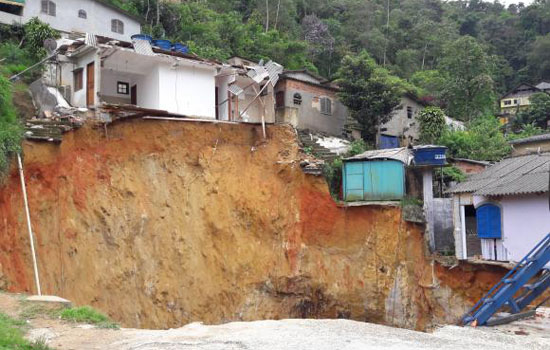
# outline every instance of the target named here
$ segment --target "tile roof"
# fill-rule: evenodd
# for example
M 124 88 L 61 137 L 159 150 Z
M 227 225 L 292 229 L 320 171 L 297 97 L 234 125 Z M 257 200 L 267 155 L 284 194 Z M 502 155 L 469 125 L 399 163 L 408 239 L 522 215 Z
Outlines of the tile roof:
M 533 142 L 544 141 L 550 140 L 550 134 L 540 134 L 542 135 L 537 135 L 529 137 L 513 140 L 508 143 L 512 144 L 520 144 Z
M 509 158 L 503 160 L 480 173 L 469 176 L 466 181 L 458 184 L 449 190 L 450 193 L 472 193 L 476 195 L 491 196 L 515 195 L 547 192 L 550 179 L 549 171 L 550 159 L 550 153 L 541 153 Z

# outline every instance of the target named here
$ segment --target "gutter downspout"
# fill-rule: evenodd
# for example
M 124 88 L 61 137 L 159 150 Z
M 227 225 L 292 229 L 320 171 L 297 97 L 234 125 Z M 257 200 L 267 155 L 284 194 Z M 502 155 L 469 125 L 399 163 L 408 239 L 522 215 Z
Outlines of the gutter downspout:
M 41 292 L 39 276 L 38 270 L 36 253 L 35 251 L 33 234 L 31 222 L 30 213 L 28 202 L 25 182 L 23 168 L 20 153 L 17 154 L 18 165 L 20 176 L 25 208 L 27 224 L 30 241 L 30 244 L 33 262 L 33 267 L 34 271 L 37 293 L 40 297 L 42 295 Z

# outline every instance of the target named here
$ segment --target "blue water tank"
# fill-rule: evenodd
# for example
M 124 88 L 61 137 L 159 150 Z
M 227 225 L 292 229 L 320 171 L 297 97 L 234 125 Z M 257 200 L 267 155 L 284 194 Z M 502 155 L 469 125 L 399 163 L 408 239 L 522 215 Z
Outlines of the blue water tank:
M 150 35 L 144 34 L 134 34 L 136 35 L 132 35 L 131 38 L 133 40 L 145 40 L 149 42 L 150 43 L 152 43 L 153 39 Z
M 427 146 L 418 146 L 414 147 L 414 165 L 424 165 L 441 166 L 446 164 L 446 152 L 447 148 L 443 146 L 425 145 Z
M 153 41 L 153 45 L 161 49 L 169 51 L 172 49 L 172 45 L 171 41 L 167 40 L 156 39 L 154 40 Z
M 174 43 L 172 46 L 172 50 L 177 52 L 184 53 L 184 54 L 189 52 L 188 46 L 181 43 Z

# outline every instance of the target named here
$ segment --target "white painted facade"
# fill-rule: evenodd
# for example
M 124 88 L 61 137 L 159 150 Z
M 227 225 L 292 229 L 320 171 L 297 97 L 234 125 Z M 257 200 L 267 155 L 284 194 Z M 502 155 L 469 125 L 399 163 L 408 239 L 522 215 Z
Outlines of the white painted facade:
M 11 24 L 15 23 L 24 24 L 33 17 L 37 17 L 42 21 L 48 24 L 55 29 L 65 33 L 76 32 L 93 34 L 126 41 L 130 41 L 131 35 L 141 33 L 141 23 L 135 18 L 123 12 L 95 0 L 52 0 L 55 4 L 56 12 L 54 16 L 41 12 L 41 0 L 27 0 L 23 9 L 22 16 L 0 11 L 0 23 Z M 124 26 L 124 34 L 112 32 L 111 20 L 121 20 Z M 79 18 L 79 10 L 86 11 L 86 18 Z
M 469 255 L 465 250 L 464 205 L 473 205 L 477 208 L 486 203 L 491 203 L 501 207 L 502 229 L 502 239 L 481 239 L 482 257 L 486 260 L 511 261 L 519 261 L 539 242 L 550 232 L 550 215 L 548 194 L 535 194 L 519 196 L 510 196 L 491 198 L 464 193 L 454 195 L 453 200 L 454 204 L 455 244 L 456 257 L 460 259 L 466 259 Z
M 62 64 L 62 80 L 60 85 L 70 85 L 72 92 L 71 104 L 76 107 L 95 107 L 102 103 L 121 104 L 131 104 L 131 89 L 135 86 L 136 94 L 136 105 L 140 107 L 165 111 L 189 117 L 216 119 L 216 103 L 215 99 L 217 66 L 203 62 L 164 55 L 154 56 L 141 55 L 129 50 L 119 49 L 112 51 L 107 50 L 100 55 L 98 49 L 86 47 L 70 57 L 70 63 Z M 92 61 L 95 65 L 94 105 L 87 106 L 87 67 Z M 83 88 L 75 91 L 73 73 L 79 69 L 83 69 Z M 128 84 L 127 94 L 120 94 L 117 88 L 119 82 Z

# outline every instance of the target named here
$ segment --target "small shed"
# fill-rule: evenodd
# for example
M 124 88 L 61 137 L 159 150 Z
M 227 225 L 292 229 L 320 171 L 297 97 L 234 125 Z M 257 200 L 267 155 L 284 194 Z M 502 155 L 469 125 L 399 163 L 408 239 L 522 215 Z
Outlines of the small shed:
M 349 202 L 356 201 L 378 201 L 401 200 L 405 195 L 405 166 L 409 166 L 413 158 L 409 149 L 405 148 L 395 148 L 380 150 L 368 151 L 358 155 L 344 159 L 343 170 L 343 192 L 344 200 Z

